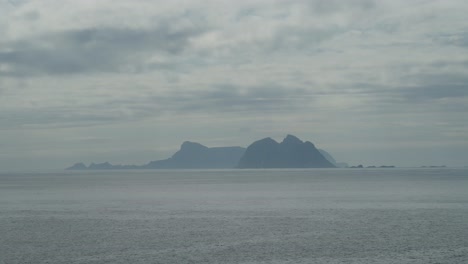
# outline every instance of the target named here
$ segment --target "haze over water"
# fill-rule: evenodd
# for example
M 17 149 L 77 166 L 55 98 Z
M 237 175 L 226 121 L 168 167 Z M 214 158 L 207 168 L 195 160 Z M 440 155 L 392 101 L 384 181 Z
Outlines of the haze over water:
M 195 170 L 153 171 L 95 171 L 58 173 L 0 174 L 0 263 L 250 263 L 467 263 L 468 256 L 468 169 L 314 169 L 310 170 Z

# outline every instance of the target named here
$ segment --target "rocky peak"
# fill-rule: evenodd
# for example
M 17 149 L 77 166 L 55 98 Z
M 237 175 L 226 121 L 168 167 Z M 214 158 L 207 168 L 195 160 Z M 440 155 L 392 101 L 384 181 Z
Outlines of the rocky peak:
M 199 143 L 187 141 L 185 141 L 181 146 L 181 150 L 200 150 L 207 149 L 207 147 Z
M 292 145 L 292 144 L 296 145 L 304 143 L 300 140 L 300 139 L 293 135 L 288 134 L 283 140 L 281 143 L 281 144 L 286 145 Z

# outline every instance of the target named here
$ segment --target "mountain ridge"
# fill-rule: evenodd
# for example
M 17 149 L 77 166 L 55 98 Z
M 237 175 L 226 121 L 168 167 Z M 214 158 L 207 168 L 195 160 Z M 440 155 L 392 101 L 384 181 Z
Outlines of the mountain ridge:
M 76 163 L 65 170 L 108 170 L 131 169 L 211 169 L 234 168 L 331 168 L 338 167 L 337 163 L 330 154 L 322 150 L 318 150 L 312 142 L 308 141 L 304 141 L 293 135 L 289 134 L 279 143 L 270 137 L 268 137 L 255 141 L 246 148 L 237 146 L 223 147 L 208 147 L 196 142 L 188 141 L 184 141 L 178 150 L 170 157 L 166 159 L 151 161 L 142 165 L 114 165 L 108 162 L 100 163 L 91 163 L 88 167 L 83 163 Z
M 239 161 L 237 168 L 335 168 L 336 166 L 327 160 L 316 148 L 314 144 L 309 141 L 304 142 L 295 136 L 289 134 L 279 143 L 270 138 L 265 138 L 254 142 L 248 146 L 244 154 Z

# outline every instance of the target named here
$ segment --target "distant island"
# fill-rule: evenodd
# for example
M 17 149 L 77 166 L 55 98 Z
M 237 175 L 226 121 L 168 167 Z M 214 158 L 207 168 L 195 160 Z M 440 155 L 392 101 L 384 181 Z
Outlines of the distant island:
M 361 164 L 360 165 L 348 167 L 351 168 L 395 168 L 395 166 L 393 165 L 384 165 L 378 166 L 372 165 L 365 167 Z
M 147 164 L 141 165 L 113 165 L 108 162 L 102 163 L 93 163 L 88 166 L 82 163 L 77 163 L 66 169 L 69 170 L 83 170 L 128 169 L 205 169 L 228 168 L 235 168 L 239 160 L 245 151 L 245 148 L 239 147 L 216 147 L 210 148 L 198 143 L 186 141 L 181 145 L 180 149 L 170 158 L 162 160 L 152 161 Z
M 266 138 L 252 143 L 247 149 L 239 162 L 238 168 L 335 168 L 336 166 L 326 159 L 314 145 L 310 141 L 304 142 L 292 135 L 288 135 L 280 144 L 271 138 Z
M 239 146 L 227 147 L 214 147 L 210 148 L 198 143 L 187 141 L 183 143 L 178 151 L 168 159 L 153 161 L 143 165 L 114 165 L 108 162 L 100 163 L 91 163 L 88 167 L 83 163 L 77 163 L 65 169 L 70 170 L 109 170 L 132 169 L 201 169 L 246 168 L 326 168 L 347 167 L 347 163 L 338 163 L 327 151 L 318 149 L 309 141 L 304 142 L 292 135 L 287 135 L 281 143 L 279 143 L 270 138 L 259 140 L 251 144 L 247 149 Z
M 164 160 L 153 161 L 143 166 L 142 169 L 171 169 L 176 168 L 180 169 L 191 168 L 234 168 L 237 164 L 238 161 L 245 151 L 245 148 L 239 147 L 217 147 L 209 148 L 198 143 L 186 141 L 181 146 L 180 150 L 175 153 L 172 157 Z

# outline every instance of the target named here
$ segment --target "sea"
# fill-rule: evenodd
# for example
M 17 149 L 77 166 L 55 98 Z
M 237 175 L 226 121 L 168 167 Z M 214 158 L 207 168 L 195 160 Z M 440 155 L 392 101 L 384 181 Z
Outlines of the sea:
M 358 263 L 381 264 L 468 264 L 468 168 L 388 168 L 380 169 L 189 170 L 72 171 L 43 173 L 0 173 L 0 264 L 31 263 L 217 263 L 314 263 L 353 264 Z

